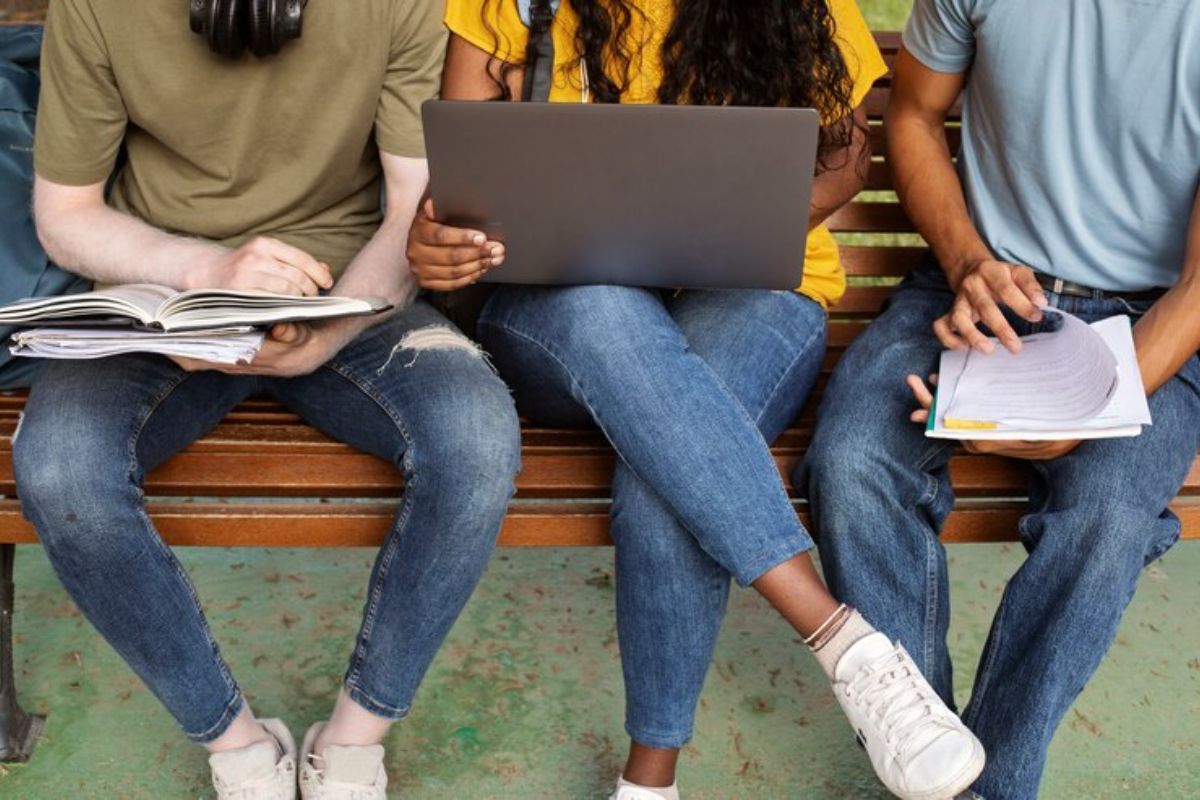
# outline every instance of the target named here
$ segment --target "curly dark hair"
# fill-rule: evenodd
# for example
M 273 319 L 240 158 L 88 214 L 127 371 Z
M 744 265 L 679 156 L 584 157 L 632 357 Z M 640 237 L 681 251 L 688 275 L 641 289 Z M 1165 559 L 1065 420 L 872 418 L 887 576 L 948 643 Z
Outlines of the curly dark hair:
M 857 125 L 852 117 L 853 80 L 836 40 L 836 23 L 825 0 L 676 0 L 676 13 L 661 50 L 664 78 L 656 93 L 659 104 L 720 105 L 817 108 L 830 123 L 821 130 L 820 169 L 830 168 L 830 156 L 851 146 Z M 581 20 L 575 35 L 577 58 L 568 68 L 577 70 L 580 60 L 586 66 L 593 102 L 617 103 L 628 86 L 640 44 L 629 35 L 634 19 L 647 19 L 637 0 L 561 0 L 571 4 Z M 512 100 L 507 77 L 524 63 L 505 63 L 494 56 L 490 72 L 498 87 L 497 99 Z M 494 53 L 503 51 L 493 22 L 497 14 L 496 4 L 515 0 L 484 0 L 483 19 L 498 41 Z

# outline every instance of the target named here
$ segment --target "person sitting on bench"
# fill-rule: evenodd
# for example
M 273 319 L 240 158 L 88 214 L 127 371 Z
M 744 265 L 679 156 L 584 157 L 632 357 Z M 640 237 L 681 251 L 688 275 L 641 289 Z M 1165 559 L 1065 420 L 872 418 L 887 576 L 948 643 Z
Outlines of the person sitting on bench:
M 611 530 L 615 543 L 618 629 L 627 696 L 626 727 L 632 742 L 614 800 L 676 798 L 675 773 L 680 749 L 691 739 L 694 716 L 727 603 L 731 578 L 760 592 L 813 648 L 883 782 L 902 798 L 944 798 L 967 786 L 982 767 L 984 752 L 925 683 L 907 655 L 826 591 L 809 555 L 814 545 L 798 519 L 767 445 L 795 419 L 818 378 L 826 341 L 826 308 L 846 289 L 836 244 L 822 222 L 861 188 L 869 157 L 863 100 L 886 68 L 854 0 L 759 5 L 738 0 L 644 4 L 574 0 L 560 5 L 548 32 L 557 44 L 549 101 L 818 107 L 826 119 L 812 206 L 806 224 L 811 231 L 802 288 L 798 292 L 750 290 L 668 292 L 619 286 L 535 287 L 505 285 L 494 289 L 478 320 L 479 337 L 510 384 L 524 413 L 543 424 L 573 427 L 599 425 L 617 451 Z M 451 0 L 446 13 L 452 35 L 441 96 L 448 99 L 511 99 L 522 94 L 527 34 L 515 1 Z M 504 249 L 478 232 L 440 225 L 429 205 L 414 224 L 408 255 L 423 285 L 442 290 L 474 282 L 486 269 L 503 269 Z M 580 151 L 580 160 L 614 156 Z
M 13 457 L 20 498 L 59 577 L 81 610 L 172 714 L 189 738 L 208 747 L 218 798 L 279 800 L 296 796 L 297 768 L 304 798 L 385 798 L 381 741 L 390 724 L 407 714 L 418 684 L 489 560 L 513 487 L 519 461 L 519 425 L 509 392 L 474 345 L 423 301 L 413 301 L 416 289 L 403 255 L 408 229 L 428 179 L 418 107 L 436 92 L 446 43 L 439 2 L 308 2 L 302 37 L 293 42 L 300 2 L 202 2 L 199 26 L 209 41 L 188 31 L 187 3 L 120 3 L 109 0 L 54 0 L 45 25 L 42 96 L 36 138 L 35 216 L 46 250 L 59 265 L 103 283 L 152 282 L 180 289 L 225 287 L 298 295 L 383 296 L 397 307 L 390 316 L 277 327 L 252 365 L 230 369 L 146 355 L 48 363 L 33 387 Z M 288 728 L 279 720 L 257 720 L 215 644 L 192 584 L 147 515 L 140 486 L 144 475 L 216 425 L 242 399 L 257 392 L 272 395 L 329 436 L 393 462 L 405 477 L 404 497 L 372 571 L 362 623 L 331 719 L 310 729 L 299 760 Z M 127 154 L 106 204 L 105 187 L 123 144 Z
M 925 438 L 923 424 L 932 398 L 922 379 L 935 370 L 942 348 L 989 348 L 979 322 L 1014 352 L 1018 335 L 1036 330 L 1044 302 L 1091 321 L 1123 313 L 1135 321 L 1136 351 L 1154 422 L 1138 437 L 1086 441 L 970 443 L 967 450 L 1025 460 L 1032 469 L 1029 510 L 1018 529 L 1029 556 L 1009 582 L 994 620 L 963 719 L 985 744 L 989 763 L 973 790 L 989 800 L 1035 799 L 1053 732 L 1109 648 L 1144 565 L 1162 555 L 1180 536 L 1180 522 L 1169 509 L 1200 447 L 1200 207 L 1196 195 L 1200 172 L 1200 41 L 1200 3 L 1014 0 L 917 0 L 899 55 L 886 122 L 897 189 L 906 210 L 933 250 L 929 262 L 906 278 L 883 313 L 842 357 L 824 396 L 807 462 L 807 486 L 827 578 L 833 589 L 906 646 L 947 703 L 952 703 L 947 563 L 938 535 L 955 502 L 948 467 L 955 445 Z M 963 90 L 963 144 L 956 169 L 944 136 L 945 120 Z M 922 407 L 914 413 L 906 376 Z

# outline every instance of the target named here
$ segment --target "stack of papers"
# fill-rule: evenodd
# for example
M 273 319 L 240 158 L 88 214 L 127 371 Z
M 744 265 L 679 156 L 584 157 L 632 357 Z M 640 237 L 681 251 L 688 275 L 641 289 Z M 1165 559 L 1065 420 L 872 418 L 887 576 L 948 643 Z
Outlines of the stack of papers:
M 250 327 L 232 327 L 188 333 L 149 332 L 132 329 L 90 328 L 39 328 L 15 333 L 12 338 L 11 352 L 18 356 L 58 359 L 93 359 L 133 352 L 142 352 L 181 357 L 223 364 L 248 364 L 254 359 L 264 341 L 264 332 Z
M 992 354 L 971 350 L 945 351 L 941 357 L 937 395 L 926 431 L 928 437 L 963 440 L 1044 440 L 1087 439 L 1136 436 L 1152 421 L 1136 356 L 1129 317 L 1117 316 L 1090 324 L 1057 309 L 1043 308 L 1048 323 L 1057 329 L 1022 337 L 1022 350 L 1014 355 L 995 340 Z
M 146 352 L 230 364 L 252 362 L 263 342 L 265 328 L 280 322 L 311 321 L 378 314 L 391 308 L 382 299 L 329 296 L 301 297 L 219 290 L 178 291 L 152 284 L 131 284 L 81 294 L 25 300 L 0 308 L 0 324 L 26 329 L 14 334 L 10 350 L 14 355 L 47 358 L 98 358 L 130 352 Z

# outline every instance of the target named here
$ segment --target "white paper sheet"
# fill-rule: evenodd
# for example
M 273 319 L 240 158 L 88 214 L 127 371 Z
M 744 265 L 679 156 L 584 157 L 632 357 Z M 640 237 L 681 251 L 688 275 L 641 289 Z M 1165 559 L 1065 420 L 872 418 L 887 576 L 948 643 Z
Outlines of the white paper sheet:
M 93 359 L 122 354 L 140 352 L 182 357 L 224 364 L 251 363 L 263 343 L 264 333 L 249 326 L 196 331 L 184 334 L 150 332 L 133 329 L 83 328 L 41 328 L 18 332 L 13 335 L 10 350 L 16 356 L 59 359 Z
M 1043 343 L 1030 348 L 1029 343 L 1015 357 L 996 344 L 997 350 L 989 356 L 968 351 L 944 351 L 939 371 L 938 397 L 927 433 L 929 437 L 962 440 L 1044 440 L 1102 438 L 1138 435 L 1151 418 L 1136 356 L 1129 318 L 1121 314 L 1090 325 L 1063 313 L 1064 324 L 1059 331 L 1039 335 Z M 974 414 L 981 408 L 992 417 L 972 417 L 979 427 L 947 427 L 946 418 L 952 413 L 963 415 L 963 408 Z M 988 393 L 980 402 L 954 405 L 954 400 L 976 391 L 983 385 Z M 968 376 L 968 368 L 985 374 Z M 1097 343 L 1105 349 L 1101 353 L 1096 350 Z M 1033 358 L 1023 360 L 1032 350 Z M 1094 397 L 1103 398 L 1097 406 Z

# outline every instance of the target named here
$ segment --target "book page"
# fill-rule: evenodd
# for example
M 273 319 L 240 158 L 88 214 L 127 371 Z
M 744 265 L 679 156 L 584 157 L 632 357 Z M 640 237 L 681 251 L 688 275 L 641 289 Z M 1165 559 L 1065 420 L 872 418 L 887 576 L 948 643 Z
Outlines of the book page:
M 391 307 L 380 298 L 355 298 L 327 295 L 307 297 L 277 295 L 258 292 L 239 292 L 224 290 L 197 290 L 177 294 L 164 304 L 160 312 L 159 320 L 165 330 L 174 331 L 234 325 L 268 326 L 276 323 L 328 319 L 339 317 L 377 314 Z
M 1057 330 L 1022 337 L 1023 349 L 1015 355 L 998 344 L 994 352 L 966 351 L 962 369 L 945 409 L 946 427 L 981 428 L 1009 426 L 1055 428 L 1088 420 L 1102 411 L 1116 392 L 1119 381 L 1116 357 L 1100 335 L 1087 324 L 1072 315 L 1053 309 L 1044 309 L 1045 316 L 1057 318 L 1061 323 Z
M 148 326 L 152 324 L 161 305 L 175 293 L 170 288 L 151 284 L 132 284 L 72 295 L 27 299 L 0 308 L 0 324 L 21 325 L 48 320 L 123 318 L 128 322 Z

